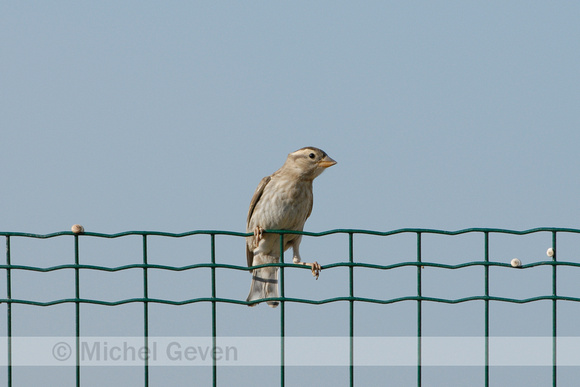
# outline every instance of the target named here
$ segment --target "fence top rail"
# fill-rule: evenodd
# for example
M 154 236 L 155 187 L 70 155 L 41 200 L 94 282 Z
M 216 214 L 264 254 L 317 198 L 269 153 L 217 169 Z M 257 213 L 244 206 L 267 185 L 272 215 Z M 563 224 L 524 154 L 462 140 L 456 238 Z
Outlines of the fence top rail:
M 134 269 L 152 269 L 172 271 L 184 271 L 202 268 L 212 268 L 229 269 L 243 271 L 248 271 L 265 267 L 289 267 L 306 270 L 312 270 L 309 266 L 291 263 L 271 263 L 252 266 L 251 267 L 238 265 L 214 263 L 200 263 L 183 266 L 172 266 L 157 264 L 149 264 L 138 263 L 114 267 L 82 264 L 66 264 L 47 267 L 43 267 L 9 264 L 0 264 L 0 270 L 19 270 L 39 272 L 49 272 L 61 270 L 79 269 L 111 272 L 115 272 Z M 324 270 L 341 267 L 356 267 L 383 270 L 387 270 L 405 267 L 429 267 L 454 270 L 473 266 L 502 267 L 512 268 L 512 263 L 487 261 L 473 261 L 456 264 L 455 265 L 421 261 L 410 261 L 385 265 L 364 263 L 365 262 L 336 262 L 321 266 Z M 541 266 L 557 266 L 580 267 L 580 263 L 576 262 L 560 261 L 538 261 L 522 265 L 516 268 L 521 270 Z
M 298 234 L 308 236 L 317 237 L 335 234 L 361 234 L 381 236 L 386 236 L 405 233 L 426 234 L 457 235 L 471 233 L 493 233 L 519 235 L 524 235 L 542 232 L 556 232 L 575 233 L 580 234 L 580 229 L 568 228 L 546 227 L 540 227 L 524 230 L 515 230 L 496 228 L 469 228 L 452 231 L 435 229 L 421 228 L 404 228 L 387 231 L 379 231 L 360 229 L 335 229 L 319 232 L 315 232 L 288 230 L 266 230 L 265 232 L 281 234 Z M 68 235 L 79 235 L 106 238 L 117 238 L 127 236 L 158 236 L 178 238 L 196 235 L 222 235 L 244 237 L 253 235 L 252 233 L 248 233 L 220 230 L 194 230 L 180 233 L 174 233 L 158 231 L 127 231 L 113 234 L 90 232 L 84 232 L 81 234 L 76 234 L 71 231 L 64 231 L 45 234 L 39 234 L 23 232 L 12 232 L 0 231 L 0 236 L 23 237 L 45 239 Z

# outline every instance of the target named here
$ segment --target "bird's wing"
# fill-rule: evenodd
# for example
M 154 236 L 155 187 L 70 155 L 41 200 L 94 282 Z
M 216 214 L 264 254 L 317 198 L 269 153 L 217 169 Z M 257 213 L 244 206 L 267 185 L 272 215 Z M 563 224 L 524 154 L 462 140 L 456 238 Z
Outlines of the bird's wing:
M 271 176 L 267 176 L 262 179 L 259 184 L 251 200 L 250 207 L 248 212 L 247 221 L 247 226 L 249 226 L 251 218 L 253 214 L 255 208 L 263 193 L 266 186 L 271 180 Z M 249 247 L 247 242 L 246 244 L 246 248 L 247 262 L 249 268 L 253 265 L 253 251 Z M 254 230 L 246 230 L 250 232 Z
M 252 216 L 255 208 L 261 197 L 267 184 L 271 181 L 271 176 L 267 176 L 262 179 L 259 184 L 251 200 L 251 201 L 247 218 L 247 225 L 249 225 Z
M 246 244 L 246 249 L 247 261 L 248 267 L 251 267 L 253 264 L 253 258 L 254 256 L 253 251 L 251 251 L 247 243 Z M 251 273 L 251 270 L 250 271 Z

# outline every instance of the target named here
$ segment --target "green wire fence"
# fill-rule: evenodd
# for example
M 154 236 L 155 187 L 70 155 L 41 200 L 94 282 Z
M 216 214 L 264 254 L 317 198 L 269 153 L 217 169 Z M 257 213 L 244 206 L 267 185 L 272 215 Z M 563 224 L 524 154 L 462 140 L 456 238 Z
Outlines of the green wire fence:
M 237 299 L 221 298 L 216 297 L 216 270 L 235 270 L 246 271 L 253 269 L 243 266 L 216 263 L 215 238 L 219 235 L 243 238 L 252 234 L 214 230 L 200 230 L 182 233 L 132 231 L 114 234 L 58 232 L 44 235 L 12 232 L 0 232 L 6 243 L 6 262 L 0 268 L 6 272 L 6 298 L 0 300 L 7 305 L 7 386 L 13 386 L 12 359 L 12 307 L 15 303 L 45 307 L 61 304 L 75 304 L 76 352 L 76 387 L 81 385 L 80 341 L 82 334 L 80 323 L 81 304 L 112 306 L 134 303 L 143 303 L 143 328 L 145 349 L 149 342 L 149 303 L 183 305 L 197 303 L 211 303 L 212 347 L 216 348 L 217 327 L 216 306 L 222 303 L 249 305 L 247 301 Z M 349 302 L 350 365 L 349 370 L 349 386 L 355 386 L 354 316 L 356 303 L 390 304 L 402 302 L 417 302 L 417 387 L 422 385 L 422 307 L 424 302 L 455 304 L 474 301 L 483 301 L 485 310 L 484 334 L 485 340 L 485 387 L 489 386 L 489 350 L 490 302 L 498 302 L 522 304 L 548 300 L 552 300 L 552 386 L 557 386 L 557 311 L 558 301 L 580 302 L 580 297 L 558 296 L 557 291 L 557 267 L 562 266 L 580 267 L 580 263 L 558 261 L 555 254 L 548 260 L 522 265 L 521 269 L 542 266 L 552 267 L 552 294 L 522 299 L 491 296 L 489 284 L 489 268 L 494 266 L 501 267 L 510 267 L 510 263 L 489 261 L 490 234 L 525 235 L 535 233 L 551 233 L 552 247 L 556 253 L 558 234 L 564 233 L 580 234 L 580 229 L 558 228 L 538 228 L 522 231 L 485 228 L 474 228 L 452 231 L 407 228 L 384 232 L 352 229 L 338 229 L 318 233 L 281 230 L 269 230 L 265 232 L 280 234 L 280 246 L 284 246 L 284 234 L 300 234 L 310 237 L 323 237 L 334 234 L 345 234 L 348 238 L 348 262 L 331 263 L 323 266 L 324 270 L 340 267 L 347 267 L 349 272 L 349 294 L 344 296 L 318 300 L 285 297 L 284 271 L 288 269 L 305 269 L 305 266 L 285 263 L 283 252 L 279 263 L 256 266 L 252 268 L 272 266 L 279 267 L 280 297 L 268 299 L 279 301 L 281 350 L 280 357 L 280 386 L 285 385 L 285 303 L 298 303 L 319 305 L 337 302 Z M 422 266 L 453 270 L 472 266 L 484 267 L 484 294 L 455 299 L 422 296 Z M 194 270 L 208 267 L 211 271 L 211 297 L 203 297 L 177 301 L 148 297 L 148 274 L 150 270 L 185 271 Z M 109 301 L 80 298 L 80 271 L 92 271 L 118 272 L 129 269 L 141 269 L 143 276 L 143 297 Z M 16 271 L 51 272 L 69 269 L 75 272 L 75 297 L 43 302 L 13 298 L 12 273 Z M 354 271 L 358 268 L 389 270 L 402 267 L 416 267 L 416 294 L 393 298 L 364 298 L 355 296 Z M 17 265 L 11 264 L 11 241 L 15 238 L 28 238 L 43 239 L 72 236 L 74 243 L 74 263 L 48 267 Z M 128 236 L 142 236 L 142 262 L 115 267 L 108 267 L 82 264 L 79 254 L 79 243 L 82 238 L 122 238 Z M 485 260 L 460 263 L 455 265 L 427 262 L 422 259 L 422 236 L 428 234 L 455 236 L 470 233 L 481 234 Z M 209 262 L 196 263 L 178 267 L 148 263 L 148 237 L 184 238 L 195 235 L 207 235 L 211 246 Z M 355 246 L 356 235 L 387 237 L 399 234 L 410 234 L 416 236 L 416 260 L 383 265 L 360 262 L 356 259 Z M 219 374 L 217 361 L 213 358 L 212 384 L 217 387 Z M 144 362 L 144 385 L 149 386 L 149 365 L 147 357 Z

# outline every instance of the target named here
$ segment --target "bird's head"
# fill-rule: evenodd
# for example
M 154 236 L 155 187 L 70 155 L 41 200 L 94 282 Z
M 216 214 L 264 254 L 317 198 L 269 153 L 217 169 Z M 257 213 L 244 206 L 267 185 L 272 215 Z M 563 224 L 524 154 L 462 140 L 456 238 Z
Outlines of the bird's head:
M 318 176 L 327 168 L 336 164 L 337 162 L 327 155 L 323 150 L 313 147 L 306 147 L 289 154 L 283 168 L 289 172 L 297 174 L 303 179 L 312 180 Z

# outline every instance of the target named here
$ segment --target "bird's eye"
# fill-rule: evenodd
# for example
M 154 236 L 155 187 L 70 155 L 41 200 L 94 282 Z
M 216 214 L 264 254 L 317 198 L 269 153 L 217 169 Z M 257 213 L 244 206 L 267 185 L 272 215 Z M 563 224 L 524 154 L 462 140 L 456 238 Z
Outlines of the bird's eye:
M 309 155 L 310 159 L 314 159 L 315 158 L 315 154 L 314 153 L 310 153 Z

